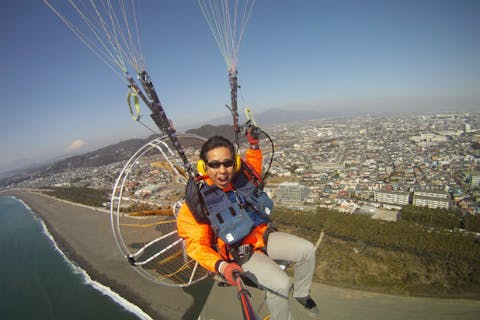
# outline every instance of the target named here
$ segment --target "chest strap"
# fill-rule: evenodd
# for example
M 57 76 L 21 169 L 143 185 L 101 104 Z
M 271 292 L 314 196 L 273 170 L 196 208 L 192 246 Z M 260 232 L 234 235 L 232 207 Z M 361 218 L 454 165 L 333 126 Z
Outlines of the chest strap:
M 209 222 L 215 234 L 223 240 L 226 244 L 231 245 L 239 241 L 250 233 L 251 229 L 254 227 L 254 223 L 245 209 L 241 207 L 238 202 L 231 202 L 228 198 L 225 192 L 214 186 L 205 186 L 199 191 L 207 209 Z

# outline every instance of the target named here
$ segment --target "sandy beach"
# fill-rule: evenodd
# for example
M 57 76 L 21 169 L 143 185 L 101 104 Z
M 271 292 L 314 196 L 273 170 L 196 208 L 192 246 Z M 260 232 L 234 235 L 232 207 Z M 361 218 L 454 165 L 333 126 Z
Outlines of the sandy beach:
M 192 296 L 180 288 L 160 286 L 144 278 L 134 271 L 121 254 L 116 245 L 111 231 L 109 214 L 102 211 L 89 209 L 83 206 L 74 205 L 67 202 L 53 199 L 37 193 L 23 192 L 10 193 L 22 200 L 30 206 L 34 212 L 42 218 L 48 229 L 63 252 L 89 274 L 92 279 L 99 282 L 108 287 L 139 307 L 154 319 L 187 319 L 188 311 L 193 305 L 193 300 Z
M 196 319 L 199 312 L 202 319 L 243 319 L 235 289 L 228 287 L 219 287 L 213 281 L 208 280 L 186 289 L 162 286 L 145 279 L 135 272 L 122 256 L 116 245 L 111 230 L 109 213 L 62 201 L 37 193 L 21 191 L 8 192 L 27 203 L 43 220 L 57 243 L 65 254 L 88 273 L 92 279 L 105 285 L 139 307 L 154 319 Z M 403 297 L 332 287 L 314 282 L 312 289 L 312 295 L 317 302 L 322 314 L 321 319 L 448 319 L 480 319 L 480 301 L 474 300 Z M 258 310 L 264 301 L 264 292 L 254 289 L 250 289 L 254 303 Z M 305 319 L 303 312 L 293 300 L 292 309 L 296 319 Z M 263 316 L 269 311 L 264 305 L 258 313 Z

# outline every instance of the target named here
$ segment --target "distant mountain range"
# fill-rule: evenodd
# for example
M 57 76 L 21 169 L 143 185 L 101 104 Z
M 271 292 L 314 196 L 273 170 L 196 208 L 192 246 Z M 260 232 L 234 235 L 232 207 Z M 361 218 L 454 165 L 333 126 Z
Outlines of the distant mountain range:
M 270 109 L 266 111 L 255 115 L 255 119 L 258 125 L 262 126 L 301 121 L 316 119 L 336 117 L 342 115 L 342 114 L 337 111 L 333 111 L 325 112 L 327 111 L 307 110 L 300 110 L 294 111 L 279 109 Z
M 307 110 L 299 110 L 291 111 L 293 110 L 275 109 L 270 109 L 263 112 L 258 113 L 254 113 L 254 117 L 256 121 L 259 126 L 267 126 L 284 123 L 288 123 L 307 120 L 336 117 L 341 116 L 345 116 L 343 112 L 337 110 L 329 111 Z M 207 122 L 213 125 L 218 125 L 228 123 L 232 123 L 232 119 L 231 116 L 225 116 L 214 119 L 211 119 Z M 240 114 L 240 121 L 245 121 L 243 114 Z
M 44 168 L 44 173 L 64 171 L 69 168 L 92 167 L 104 165 L 129 159 L 136 151 L 144 145 L 158 136 L 159 135 L 152 135 L 145 139 L 138 139 L 140 138 L 126 140 L 82 155 L 73 156 L 54 163 Z M 193 129 L 186 131 L 186 133 L 193 134 L 206 138 L 208 138 L 214 135 L 222 135 L 233 140 L 233 126 L 229 125 L 222 125 L 218 126 L 208 125 L 204 125 L 197 129 Z M 190 146 L 193 142 L 185 140 L 181 143 L 186 147 Z
M 203 137 L 208 139 L 209 138 L 216 135 L 220 135 L 225 137 L 231 140 L 233 140 L 235 136 L 234 131 L 234 129 L 232 125 L 222 125 L 216 126 L 208 124 L 206 124 L 197 129 L 191 129 L 186 131 L 186 133 L 193 134 Z
M 144 139 L 130 139 L 83 154 L 69 157 L 56 161 L 22 170 L 13 171 L 5 178 L 0 179 L 0 186 L 7 184 L 23 176 L 51 174 L 71 169 L 86 167 L 95 167 L 129 159 L 141 146 L 156 137 L 154 135 Z M 334 116 L 333 112 L 329 114 L 313 110 L 292 111 L 277 109 L 272 109 L 261 113 L 255 114 L 255 119 L 260 126 L 266 126 L 281 123 L 286 123 L 312 119 L 330 117 Z M 210 122 L 218 125 L 206 124 L 202 124 L 199 128 L 186 130 L 185 133 L 194 134 L 206 138 L 216 135 L 222 135 L 234 141 L 234 133 L 233 126 L 224 124 L 233 122 L 230 116 L 214 119 Z
M 91 152 L 66 158 L 46 165 L 43 165 L 33 168 L 15 171 L 7 177 L 0 179 L 0 187 L 24 180 L 26 177 L 34 175 L 45 175 L 52 174 L 64 171 L 68 169 L 73 169 L 87 167 L 93 167 L 105 165 L 116 162 L 128 160 L 137 150 L 150 141 L 159 136 L 153 135 L 145 139 L 131 139 L 107 146 Z M 216 135 L 223 135 L 233 140 L 233 126 L 225 125 L 216 126 L 210 125 L 204 125 L 197 129 L 188 130 L 186 133 L 193 134 L 206 138 Z M 187 140 L 183 142 L 185 147 L 189 146 L 191 142 Z
M 136 138 L 127 140 L 101 148 L 97 150 L 80 155 L 78 155 L 64 159 L 44 167 L 45 173 L 53 172 L 53 173 L 81 167 L 92 167 L 104 165 L 124 160 L 128 158 L 151 138 L 143 139 Z

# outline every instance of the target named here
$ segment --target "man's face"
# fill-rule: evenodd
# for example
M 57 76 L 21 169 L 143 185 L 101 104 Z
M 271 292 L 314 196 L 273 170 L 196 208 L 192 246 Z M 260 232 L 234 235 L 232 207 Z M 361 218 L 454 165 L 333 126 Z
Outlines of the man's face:
M 207 152 L 207 164 L 206 162 L 207 172 L 208 176 L 210 177 L 216 186 L 222 189 L 228 186 L 233 177 L 234 171 L 234 158 L 229 149 L 225 147 L 218 147 Z

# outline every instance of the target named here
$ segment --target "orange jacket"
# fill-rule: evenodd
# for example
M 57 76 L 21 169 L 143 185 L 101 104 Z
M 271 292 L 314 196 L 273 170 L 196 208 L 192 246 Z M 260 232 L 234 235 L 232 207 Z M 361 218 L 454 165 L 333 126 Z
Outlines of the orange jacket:
M 185 240 L 186 246 L 186 251 L 187 255 L 196 261 L 206 269 L 213 272 L 217 271 L 218 264 L 222 261 L 231 260 L 233 257 L 229 254 L 225 244 L 220 238 L 216 237 L 209 223 L 198 223 L 185 202 L 179 212 L 177 219 L 177 228 L 179 236 Z M 263 233 L 267 230 L 268 224 L 262 224 L 257 226 L 242 240 L 242 244 L 252 244 L 255 250 L 259 250 L 265 246 L 263 238 Z M 261 150 L 256 150 L 248 149 L 246 153 L 246 161 L 259 173 L 261 174 L 263 157 Z M 213 182 L 207 176 L 205 180 L 210 186 Z M 231 185 L 223 190 L 226 192 L 232 189 Z M 215 243 L 218 250 L 213 249 Z

